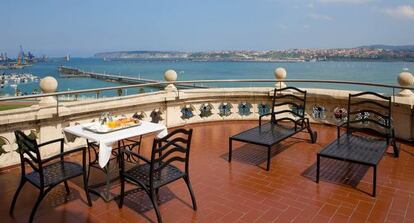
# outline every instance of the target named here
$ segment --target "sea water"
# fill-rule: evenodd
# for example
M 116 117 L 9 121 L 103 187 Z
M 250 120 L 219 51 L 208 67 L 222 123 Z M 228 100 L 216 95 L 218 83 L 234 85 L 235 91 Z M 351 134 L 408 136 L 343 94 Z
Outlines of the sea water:
M 110 86 L 119 86 L 124 84 L 108 82 L 90 78 L 61 78 L 58 69 L 59 66 L 66 66 L 95 72 L 129 76 L 157 80 L 163 80 L 163 75 L 166 70 L 173 69 L 178 73 L 178 80 L 204 80 L 227 79 L 274 79 L 274 70 L 279 67 L 284 67 L 287 71 L 287 79 L 335 80 L 365 82 L 397 85 L 397 76 L 404 68 L 414 72 L 414 62 L 347 62 L 299 62 L 293 63 L 271 62 L 205 62 L 183 61 L 159 61 L 137 60 L 106 60 L 91 58 L 72 58 L 69 62 L 62 59 L 51 59 L 47 62 L 38 63 L 19 70 L 0 70 L 0 73 L 30 73 L 39 77 L 52 76 L 56 78 L 59 84 L 58 91 L 74 90 L 107 87 Z M 357 86 L 352 85 L 296 83 L 289 83 L 289 85 L 299 87 L 341 89 L 348 90 L 371 90 L 379 92 L 389 92 L 392 90 L 375 87 Z M 274 83 L 223 83 L 221 84 L 206 84 L 209 86 L 232 87 L 245 86 L 251 87 L 256 86 L 274 86 Z M 39 83 L 19 83 L 18 88 L 21 92 L 30 94 L 34 90 L 39 88 Z M 0 94 L 5 95 L 13 95 L 15 90 L 9 85 L 0 90 Z M 154 91 L 158 89 L 144 88 L 146 89 L 130 89 L 129 94 L 140 91 Z M 116 94 L 115 92 L 103 92 L 102 95 L 111 95 Z

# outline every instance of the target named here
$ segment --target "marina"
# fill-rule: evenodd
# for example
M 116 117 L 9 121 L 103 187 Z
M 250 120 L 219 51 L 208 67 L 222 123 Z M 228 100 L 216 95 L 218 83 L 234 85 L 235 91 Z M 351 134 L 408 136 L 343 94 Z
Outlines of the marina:
M 40 81 L 38 77 L 34 75 L 29 73 L 25 73 L 19 74 L 15 73 L 7 74 L 3 73 L 0 77 L 0 88 L 4 88 L 8 86 L 13 87 L 11 88 L 17 89 L 20 84 L 23 84 L 36 82 Z

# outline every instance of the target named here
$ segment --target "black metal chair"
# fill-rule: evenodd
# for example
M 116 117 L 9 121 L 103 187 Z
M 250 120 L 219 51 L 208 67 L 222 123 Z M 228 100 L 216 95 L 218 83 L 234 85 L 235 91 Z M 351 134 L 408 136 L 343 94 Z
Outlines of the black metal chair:
M 11 204 L 9 212 L 12 216 L 16 201 L 21 190 L 25 183 L 29 182 L 41 191 L 31 212 L 29 222 L 33 222 L 34 216 L 39 205 L 42 200 L 54 187 L 63 182 L 67 193 L 70 193 L 69 187 L 67 181 L 75 177 L 83 175 L 84 189 L 86 194 L 88 205 L 93 206 L 87 188 L 86 163 L 86 152 L 85 147 L 64 152 L 64 138 L 54 140 L 39 144 L 34 140 L 25 135 L 22 131 L 18 130 L 15 133 L 16 141 L 18 145 L 18 150 L 20 154 L 21 166 L 21 178 L 20 183 L 16 191 Z M 40 148 L 44 146 L 52 144 L 55 143 L 60 143 L 60 153 L 51 157 L 45 159 L 41 159 Z M 77 163 L 64 160 L 64 157 L 75 152 L 82 152 L 82 165 Z M 30 173 L 26 173 L 25 166 L 27 163 L 34 170 Z
M 399 157 L 399 150 L 396 143 L 394 129 L 392 125 L 391 104 L 391 97 L 384 96 L 373 92 L 363 92 L 349 95 L 347 120 L 341 125 L 337 125 L 337 140 L 332 142 L 320 151 L 317 155 L 317 171 L 316 182 L 319 182 L 320 168 L 320 157 L 328 158 L 346 161 L 352 163 L 356 163 L 373 167 L 374 172 L 373 177 L 373 189 L 372 196 L 376 196 L 376 182 L 377 166 L 389 146 L 393 147 L 395 157 Z M 341 134 L 340 127 L 346 127 L 346 133 Z M 353 134 L 355 133 L 363 133 L 361 134 Z M 370 98 L 366 99 L 368 95 Z
M 158 206 L 158 192 L 159 188 L 177 180 L 183 178 L 186 183 L 192 199 L 193 209 L 197 209 L 196 201 L 189 178 L 189 159 L 192 133 L 192 129 L 188 130 L 184 129 L 177 129 L 161 139 L 154 139 L 151 154 L 150 161 L 137 153 L 126 149 L 120 149 L 120 168 L 121 190 L 119 205 L 119 208 L 122 208 L 125 195 L 125 181 L 132 182 L 145 190 L 150 198 L 156 213 L 158 222 L 162 222 L 162 220 Z M 125 165 L 125 161 L 129 156 L 133 156 L 144 162 L 126 170 Z M 178 162 L 184 163 L 184 171 L 171 163 Z

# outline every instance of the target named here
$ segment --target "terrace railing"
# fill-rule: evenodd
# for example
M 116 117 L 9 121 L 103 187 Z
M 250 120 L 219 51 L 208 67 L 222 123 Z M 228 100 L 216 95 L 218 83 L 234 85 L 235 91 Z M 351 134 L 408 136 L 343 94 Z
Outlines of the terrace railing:
M 61 137 L 61 129 L 67 126 L 93 121 L 97 119 L 101 113 L 110 111 L 116 114 L 136 115 L 144 120 L 163 123 L 168 127 L 178 126 L 186 124 L 225 120 L 257 120 L 260 115 L 269 112 L 271 100 L 271 91 L 284 85 L 294 86 L 307 89 L 309 105 L 305 112 L 295 107 L 300 112 L 304 112 L 312 122 L 338 125 L 346 116 L 346 105 L 349 93 L 359 89 L 377 92 L 392 96 L 393 108 L 393 122 L 396 127 L 396 133 L 398 138 L 411 141 L 414 137 L 414 96 L 410 95 L 414 90 L 412 86 L 407 86 L 351 81 L 325 80 L 279 79 L 232 79 L 230 80 L 203 80 L 181 81 L 169 80 L 156 83 L 150 83 L 48 93 L 0 98 L 0 106 L 5 103 L 24 101 L 30 101 L 34 106 L 10 110 L 0 111 L 0 168 L 14 164 L 18 161 L 17 156 L 11 154 L 16 148 L 14 141 L 13 131 L 19 129 L 32 133 L 41 142 L 51 139 Z M 104 95 L 104 92 L 114 92 L 115 97 L 100 98 L 96 100 L 78 101 L 68 101 L 64 97 L 78 98 L 82 95 Z M 159 89 L 160 85 L 166 89 L 143 93 L 138 92 L 131 95 L 123 95 L 127 90 L 132 89 L 150 88 Z M 191 85 L 189 84 L 206 85 L 207 89 L 185 89 L 175 88 L 179 84 Z M 78 141 L 68 146 L 75 147 L 83 142 Z M 327 88 L 321 88 L 322 84 Z M 55 154 L 51 150 L 50 155 Z

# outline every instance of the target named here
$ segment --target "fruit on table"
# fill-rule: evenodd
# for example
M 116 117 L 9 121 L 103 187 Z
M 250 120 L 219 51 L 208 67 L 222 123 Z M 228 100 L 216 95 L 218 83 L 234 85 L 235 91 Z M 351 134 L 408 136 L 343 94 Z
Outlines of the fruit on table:
M 136 124 L 140 123 L 138 122 L 140 121 L 132 118 L 120 118 L 120 119 L 108 122 L 107 123 L 108 128 L 113 128 L 124 127 Z

